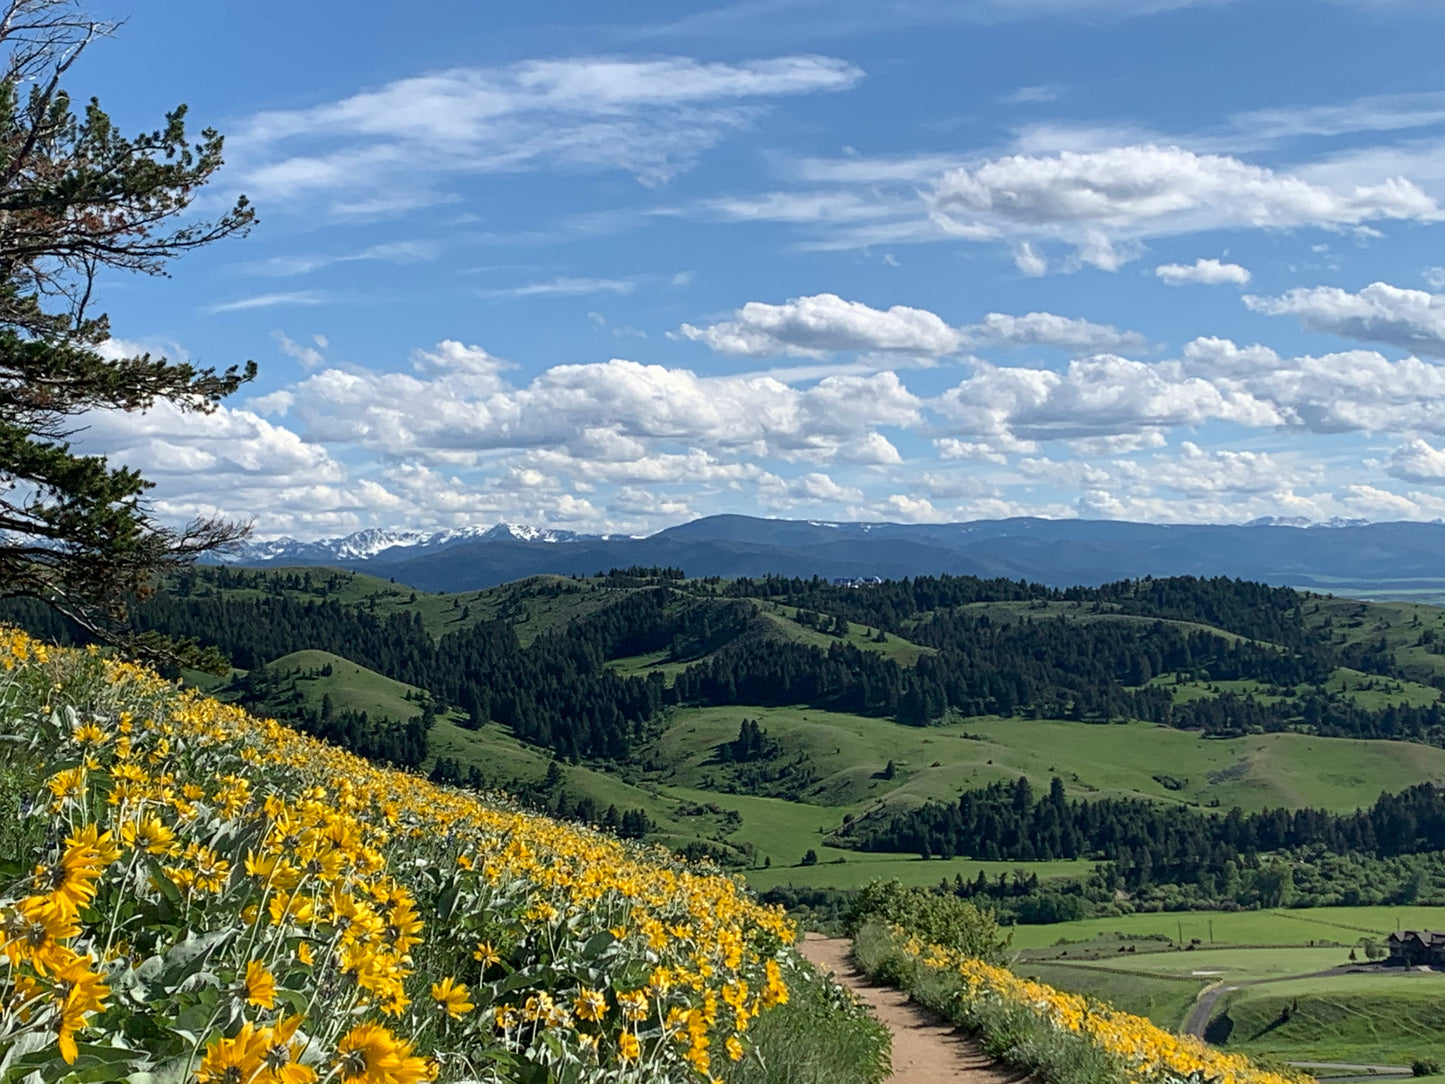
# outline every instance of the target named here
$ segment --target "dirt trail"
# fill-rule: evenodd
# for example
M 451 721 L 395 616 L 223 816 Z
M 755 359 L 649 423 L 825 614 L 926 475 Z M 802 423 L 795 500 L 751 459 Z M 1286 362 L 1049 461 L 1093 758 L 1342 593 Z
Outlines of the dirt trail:
M 940 1023 L 936 1016 L 909 1001 L 907 995 L 895 989 L 875 985 L 855 967 L 850 958 L 851 941 L 809 933 L 800 947 L 804 956 L 853 992 L 892 1033 L 892 1071 L 889 1081 L 895 1084 L 1020 1084 L 1028 1079 L 1026 1074 L 1011 1073 L 996 1065 L 950 1025 Z

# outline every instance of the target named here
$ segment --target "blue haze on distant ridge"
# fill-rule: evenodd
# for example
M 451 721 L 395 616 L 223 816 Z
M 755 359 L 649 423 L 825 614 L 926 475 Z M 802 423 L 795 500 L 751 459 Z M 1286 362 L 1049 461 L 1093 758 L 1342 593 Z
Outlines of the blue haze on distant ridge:
M 746 576 L 899 577 L 946 573 L 1022 579 L 1058 586 L 1099 583 L 1151 575 L 1223 575 L 1327 591 L 1425 597 L 1445 596 L 1445 523 L 1398 522 L 1305 527 L 1289 525 L 1168 525 L 1095 520 L 1002 519 L 948 524 L 830 523 L 722 515 L 703 518 L 641 538 L 563 536 L 551 541 L 529 540 L 496 528 L 485 536 L 392 546 L 364 559 L 337 557 L 334 543 L 298 543 L 269 550 L 269 560 L 243 554 L 241 564 L 268 566 L 311 564 L 337 565 L 384 576 L 423 590 L 450 591 L 477 589 L 536 574 L 584 574 L 633 565 L 682 567 L 690 576 Z

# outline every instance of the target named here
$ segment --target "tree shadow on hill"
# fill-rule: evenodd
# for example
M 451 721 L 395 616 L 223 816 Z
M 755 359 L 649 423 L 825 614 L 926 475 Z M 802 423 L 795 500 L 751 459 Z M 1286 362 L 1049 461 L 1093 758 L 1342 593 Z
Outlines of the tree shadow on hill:
M 1235 1025 L 1227 1010 L 1208 1022 L 1203 1033 L 1203 1038 L 1211 1044 L 1221 1046 L 1227 1043 L 1232 1035 Z

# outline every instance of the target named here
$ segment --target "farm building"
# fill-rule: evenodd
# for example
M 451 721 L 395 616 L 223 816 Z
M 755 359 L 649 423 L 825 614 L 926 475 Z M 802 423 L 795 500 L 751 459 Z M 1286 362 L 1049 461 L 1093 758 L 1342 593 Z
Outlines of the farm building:
M 1407 930 L 1390 934 L 1387 942 L 1389 951 L 1387 964 L 1399 966 L 1425 966 L 1445 968 L 1445 932 Z

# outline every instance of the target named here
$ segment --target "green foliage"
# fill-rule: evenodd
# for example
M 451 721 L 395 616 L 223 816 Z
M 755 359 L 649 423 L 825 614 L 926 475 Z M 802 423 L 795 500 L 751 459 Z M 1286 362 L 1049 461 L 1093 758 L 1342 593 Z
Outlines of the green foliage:
M 938 944 L 992 964 L 1001 963 L 1011 940 L 999 927 L 992 913 L 955 898 L 906 887 L 896 881 L 875 881 L 864 887 L 853 901 L 848 916 L 848 928 L 854 932 L 869 922 L 900 926 L 928 942 Z
M 1441 1071 L 1441 1065 L 1439 1061 L 1432 1057 L 1415 1058 L 1411 1063 L 1411 1072 L 1414 1077 L 1424 1077 L 1438 1075 Z
M 812 969 L 800 968 L 787 976 L 790 994 L 789 1003 L 774 1008 L 758 1020 L 748 1032 L 755 1048 L 742 1063 L 726 1062 L 722 1078 L 728 1084 L 876 1084 L 888 1078 L 891 1065 L 889 1032 L 843 989 L 823 979 Z

